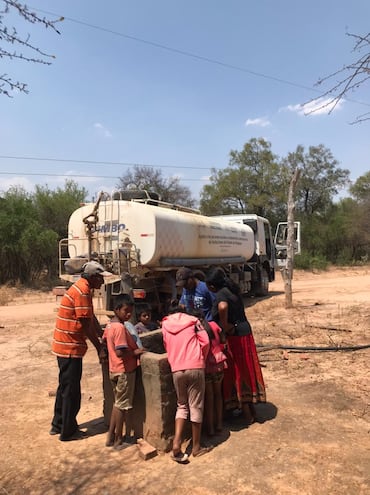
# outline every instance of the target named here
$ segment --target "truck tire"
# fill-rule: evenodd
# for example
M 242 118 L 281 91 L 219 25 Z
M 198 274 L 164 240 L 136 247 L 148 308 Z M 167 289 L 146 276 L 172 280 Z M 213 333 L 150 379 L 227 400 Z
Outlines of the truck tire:
M 256 296 L 266 296 L 268 295 L 269 287 L 269 279 L 268 274 L 266 269 L 262 267 L 262 268 L 259 269 L 258 274 L 258 279 L 254 286 L 254 291 L 253 291 Z

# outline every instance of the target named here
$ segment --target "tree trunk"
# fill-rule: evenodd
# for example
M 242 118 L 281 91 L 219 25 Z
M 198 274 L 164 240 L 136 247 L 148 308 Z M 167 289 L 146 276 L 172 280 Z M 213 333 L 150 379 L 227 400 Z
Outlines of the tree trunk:
M 294 258 L 295 236 L 294 216 L 295 206 L 295 199 L 294 201 L 296 187 L 300 174 L 300 169 L 296 168 L 292 176 L 289 187 L 288 198 L 288 205 L 287 224 L 288 222 L 287 230 L 287 258 L 286 265 L 280 269 L 281 271 L 284 282 L 285 298 L 285 307 L 288 309 L 293 307 L 292 292 L 292 286 L 293 270 Z

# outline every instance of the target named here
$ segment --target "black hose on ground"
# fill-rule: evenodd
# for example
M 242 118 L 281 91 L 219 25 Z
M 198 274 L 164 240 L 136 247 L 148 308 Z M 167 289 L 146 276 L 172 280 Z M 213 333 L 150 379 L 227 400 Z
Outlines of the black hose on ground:
M 317 346 L 298 346 L 278 345 L 280 344 L 273 345 L 269 345 L 257 344 L 256 346 L 260 352 L 268 351 L 278 349 L 295 351 L 296 352 L 313 352 L 348 351 L 355 351 L 370 348 L 370 344 L 353 346 L 331 346 L 327 347 Z

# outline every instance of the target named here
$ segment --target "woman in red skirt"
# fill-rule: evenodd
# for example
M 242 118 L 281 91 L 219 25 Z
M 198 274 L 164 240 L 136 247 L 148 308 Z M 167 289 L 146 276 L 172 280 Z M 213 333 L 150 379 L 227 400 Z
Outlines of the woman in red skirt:
M 238 285 L 228 278 L 221 268 L 214 268 L 209 273 L 206 279 L 207 286 L 215 295 L 215 301 L 212 312 L 213 319 L 219 324 L 227 336 L 228 349 L 227 354 L 228 359 L 223 382 L 224 409 L 228 410 L 241 408 L 248 423 L 253 423 L 255 419 L 255 411 L 254 404 L 261 402 L 266 402 L 266 396 L 263 378 L 251 327 L 245 315 L 244 305 Z

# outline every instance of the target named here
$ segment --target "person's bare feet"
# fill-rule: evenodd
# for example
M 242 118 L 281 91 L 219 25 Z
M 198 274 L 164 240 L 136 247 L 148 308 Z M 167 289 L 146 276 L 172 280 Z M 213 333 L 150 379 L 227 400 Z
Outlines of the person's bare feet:
M 250 404 L 243 404 L 242 407 L 243 414 L 246 422 L 248 426 L 254 423 L 255 421 L 255 411 L 253 406 L 252 404 L 252 408 Z
M 108 447 L 113 447 L 114 445 L 114 436 L 111 436 L 108 432 L 106 441 L 105 446 Z

